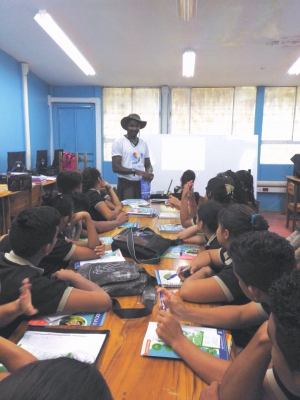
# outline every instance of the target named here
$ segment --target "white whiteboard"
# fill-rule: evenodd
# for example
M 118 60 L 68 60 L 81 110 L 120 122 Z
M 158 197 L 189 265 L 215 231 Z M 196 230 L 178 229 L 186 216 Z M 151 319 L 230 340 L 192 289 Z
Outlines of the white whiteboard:
M 173 179 L 171 190 L 177 185 L 180 185 L 180 178 L 185 170 L 190 169 L 196 173 L 195 190 L 204 195 L 208 180 L 220 173 L 230 169 L 235 172 L 242 169 L 246 170 L 250 169 L 254 179 L 254 187 L 256 193 L 257 179 L 258 136 L 256 135 L 245 137 L 230 136 L 166 135 L 159 134 L 155 135 L 145 135 L 141 134 L 141 138 L 147 142 L 150 150 L 150 156 L 154 171 L 154 179 L 151 184 L 151 191 L 166 190 L 168 189 L 171 179 Z

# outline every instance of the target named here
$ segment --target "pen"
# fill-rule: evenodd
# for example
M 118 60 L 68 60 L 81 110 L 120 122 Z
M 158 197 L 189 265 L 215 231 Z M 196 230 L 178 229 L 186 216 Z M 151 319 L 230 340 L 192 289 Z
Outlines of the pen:
M 165 303 L 164 302 L 164 298 L 162 292 L 160 292 L 160 297 L 161 305 L 163 310 L 166 311 Z
M 173 279 L 175 277 L 179 275 L 176 273 L 175 273 L 171 275 L 167 278 L 165 279 L 168 280 Z

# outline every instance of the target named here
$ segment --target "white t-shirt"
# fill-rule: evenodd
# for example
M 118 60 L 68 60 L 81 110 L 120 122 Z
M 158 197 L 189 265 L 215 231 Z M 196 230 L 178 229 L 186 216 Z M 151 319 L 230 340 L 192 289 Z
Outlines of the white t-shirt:
M 114 141 L 112 145 L 112 157 L 117 156 L 122 156 L 122 166 L 131 169 L 141 170 L 144 171 L 145 169 L 144 162 L 145 164 L 145 158 L 150 158 L 148 146 L 146 142 L 139 138 L 138 146 L 132 146 L 131 142 L 124 136 Z M 118 177 L 127 179 L 132 181 L 136 181 L 141 180 L 141 176 L 131 174 L 127 175 L 118 174 Z

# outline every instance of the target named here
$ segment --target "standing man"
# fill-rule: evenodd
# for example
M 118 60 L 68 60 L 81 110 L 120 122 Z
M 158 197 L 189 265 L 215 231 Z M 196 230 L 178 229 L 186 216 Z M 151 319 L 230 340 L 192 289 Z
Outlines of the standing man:
M 147 143 L 138 137 L 140 130 L 146 126 L 147 122 L 141 120 L 139 115 L 135 114 L 130 114 L 129 116 L 122 118 L 121 123 L 122 128 L 127 131 L 127 134 L 114 141 L 112 147 L 112 166 L 113 172 L 118 174 L 117 194 L 120 200 L 131 199 L 135 198 L 140 199 L 141 197 L 141 178 L 150 183 L 154 177 Z

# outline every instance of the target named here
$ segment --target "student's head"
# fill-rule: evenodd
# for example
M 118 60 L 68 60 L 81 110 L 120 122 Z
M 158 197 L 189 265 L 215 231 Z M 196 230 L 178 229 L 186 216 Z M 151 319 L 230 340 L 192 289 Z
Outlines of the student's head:
M 236 172 L 236 176 L 237 176 L 241 184 L 247 201 L 252 203 L 254 207 L 255 205 L 254 191 L 253 182 L 253 177 L 251 173 L 249 171 L 245 170 L 240 170 Z
M 53 247 L 55 243 L 55 239 L 58 231 L 58 227 L 60 223 L 60 215 L 57 210 L 50 207 L 36 207 L 23 210 L 16 216 L 12 222 L 9 235 L 11 249 L 19 256 L 25 258 L 31 257 L 37 254 L 46 245 Z
M 82 190 L 82 175 L 75 171 L 62 170 L 57 176 L 57 179 L 56 179 L 58 190 L 60 193 L 69 195 L 74 193 L 77 192 L 81 192 Z
M 232 201 L 233 192 L 234 188 L 231 180 L 227 177 L 214 177 L 208 181 L 206 189 L 206 195 L 208 199 L 209 200 L 213 200 L 223 205 L 227 205 L 231 203 Z
M 87 167 L 89 168 L 85 168 L 82 174 L 83 181 L 82 184 L 82 188 L 84 193 L 88 191 L 89 189 L 94 188 L 100 178 L 101 180 L 102 178 L 101 174 L 96 168 L 92 167 Z
M 186 170 L 183 174 L 181 178 L 181 187 L 183 188 L 186 183 L 190 181 L 195 181 L 196 177 L 194 171 L 190 170 Z
M 221 176 L 229 178 L 232 182 L 233 187 L 234 185 L 233 195 L 233 199 L 235 203 L 242 204 L 247 204 L 247 200 L 245 196 L 244 189 L 243 191 L 242 185 L 236 174 L 236 173 L 231 170 L 226 171 L 218 174 L 217 176 Z
M 42 197 L 42 204 L 43 206 L 47 206 L 55 208 L 59 213 L 61 216 L 61 218 L 66 218 L 69 222 L 72 216 L 74 211 L 73 202 L 71 198 L 67 195 L 59 193 L 55 191 L 51 192 L 46 192 Z
M 219 243 L 224 246 L 227 247 L 230 241 L 235 238 L 246 232 L 251 231 L 266 231 L 269 227 L 268 223 L 262 216 L 258 214 L 254 214 L 252 209 L 246 205 L 238 204 L 234 204 L 221 209 L 218 216 L 218 224 L 217 235 Z
M 269 322 L 268 331 L 270 339 L 273 345 L 272 352 L 272 358 L 276 372 L 284 363 L 291 372 L 300 372 L 300 284 L 300 270 L 294 270 L 290 275 L 286 275 L 274 282 L 269 291 L 271 302 L 271 316 Z
M 294 250 L 288 241 L 281 236 L 273 232 L 270 232 L 266 231 L 253 231 L 242 234 L 231 241 L 228 250 L 233 263 L 234 271 L 238 278 L 242 289 L 251 292 L 250 296 L 245 292 L 247 296 L 256 301 L 259 300 L 260 291 L 267 295 L 273 282 L 277 280 L 285 274 L 289 274 L 295 269 L 296 263 Z
M 0 382 L 1 398 L 8 400 L 36 400 L 40 399 L 47 400 L 57 399 L 70 400 L 80 400 L 84 399 L 95 400 L 112 400 L 111 394 L 106 382 L 101 374 L 94 365 L 81 362 L 71 358 L 62 357 L 54 359 L 33 362 L 21 368 Z
M 204 224 L 210 233 L 214 233 L 217 231 L 218 225 L 218 214 L 221 209 L 222 209 L 222 205 L 216 202 L 212 201 L 207 201 L 200 205 L 198 209 L 198 221 L 197 225 L 201 230 Z

